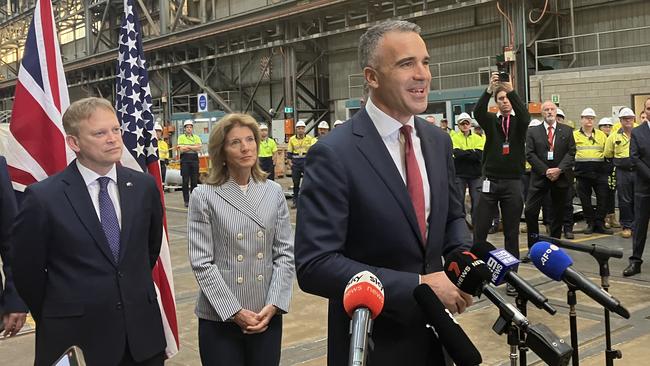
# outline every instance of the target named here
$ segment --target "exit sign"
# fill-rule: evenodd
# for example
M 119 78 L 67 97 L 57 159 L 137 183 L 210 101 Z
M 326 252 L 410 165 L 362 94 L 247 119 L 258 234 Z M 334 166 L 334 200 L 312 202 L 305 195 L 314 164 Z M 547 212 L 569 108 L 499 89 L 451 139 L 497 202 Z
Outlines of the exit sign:
M 293 113 L 293 108 L 291 107 L 285 107 L 284 109 L 284 113 Z
M 559 104 L 560 102 L 560 95 L 558 94 L 552 94 L 551 97 L 551 101 L 556 104 Z

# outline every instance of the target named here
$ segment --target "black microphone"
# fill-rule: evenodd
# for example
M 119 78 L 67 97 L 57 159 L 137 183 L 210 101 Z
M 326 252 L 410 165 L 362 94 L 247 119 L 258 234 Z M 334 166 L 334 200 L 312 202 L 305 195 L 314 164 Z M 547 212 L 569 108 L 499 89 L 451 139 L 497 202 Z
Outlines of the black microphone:
M 438 336 L 438 339 L 454 362 L 458 366 L 471 366 L 480 365 L 483 361 L 481 355 L 469 338 L 437 296 L 427 284 L 421 284 L 415 288 L 413 294 L 416 300 L 424 314 L 428 324 L 434 329 Z
M 587 253 L 591 254 L 593 257 L 598 258 L 606 259 L 611 257 L 616 258 L 622 258 L 624 253 L 620 250 L 617 250 L 599 246 L 595 244 L 587 245 L 550 237 L 542 235 L 536 234 L 530 234 L 538 241 L 543 241 L 551 243 L 563 248 Z
M 491 277 L 491 273 L 486 264 L 472 253 L 468 251 L 454 251 L 447 256 L 445 266 L 445 273 L 454 285 L 463 291 L 474 296 L 479 296 L 483 294 L 493 303 L 498 307 L 502 318 L 507 322 L 511 322 L 521 329 L 526 330 L 529 325 L 528 319 L 513 305 L 505 301 L 495 288 L 488 284 Z M 493 329 L 499 334 L 505 332 L 505 328 L 502 323 L 501 326 Z
M 509 253 L 509 252 L 502 248 L 498 249 L 488 242 L 484 241 L 478 242 L 471 248 L 471 252 L 475 254 L 486 263 L 488 267 L 492 272 L 491 281 L 496 287 L 502 284 L 504 280 L 511 285 L 524 297 L 532 302 L 537 308 L 542 309 L 554 316 L 557 310 L 548 303 L 548 299 L 533 286 L 520 276 L 514 270 L 520 261 Z
M 587 278 L 581 273 L 571 268 L 573 261 L 564 251 L 555 245 L 545 242 L 538 242 L 530 249 L 530 257 L 532 261 L 539 270 L 552 279 L 558 281 L 562 281 L 575 288 L 580 290 L 607 309 L 618 314 L 626 319 L 630 318 L 629 311 L 622 306 L 620 301 L 602 289 Z

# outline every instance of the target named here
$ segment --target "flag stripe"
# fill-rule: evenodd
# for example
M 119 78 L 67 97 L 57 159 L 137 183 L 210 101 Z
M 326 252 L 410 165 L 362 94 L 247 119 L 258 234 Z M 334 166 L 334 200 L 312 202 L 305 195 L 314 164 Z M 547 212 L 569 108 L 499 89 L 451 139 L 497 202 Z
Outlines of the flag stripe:
M 54 104 L 59 112 L 61 112 L 61 105 L 60 101 L 57 71 L 56 65 L 57 63 L 56 54 L 54 50 L 54 39 L 55 35 L 53 21 L 53 16 L 51 8 L 51 3 L 47 1 L 43 1 L 40 5 L 42 14 L 44 14 L 41 18 L 43 21 L 43 36 L 45 41 L 44 44 L 49 82 L 50 90 Z
M 40 62 L 38 58 L 32 57 L 24 57 L 21 62 L 21 66 L 25 68 L 27 72 L 31 75 L 33 79 L 40 88 L 43 91 L 43 83 L 42 76 L 40 68 Z M 26 54 L 28 49 L 32 52 L 37 51 L 37 46 L 35 30 L 35 25 L 33 21 L 30 25 L 25 46 Z

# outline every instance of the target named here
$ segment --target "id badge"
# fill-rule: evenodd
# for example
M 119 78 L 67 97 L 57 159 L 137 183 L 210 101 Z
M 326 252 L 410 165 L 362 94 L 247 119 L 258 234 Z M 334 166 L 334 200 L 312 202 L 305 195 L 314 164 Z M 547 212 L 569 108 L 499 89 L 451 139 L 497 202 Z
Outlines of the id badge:
M 547 154 L 547 160 L 550 161 L 554 160 L 554 153 L 553 151 L 549 151 Z
M 509 155 L 510 149 L 509 144 L 508 142 L 504 142 L 502 146 L 502 154 L 505 155 Z
M 490 181 L 486 179 L 483 181 L 482 188 L 482 192 L 485 193 L 490 193 Z

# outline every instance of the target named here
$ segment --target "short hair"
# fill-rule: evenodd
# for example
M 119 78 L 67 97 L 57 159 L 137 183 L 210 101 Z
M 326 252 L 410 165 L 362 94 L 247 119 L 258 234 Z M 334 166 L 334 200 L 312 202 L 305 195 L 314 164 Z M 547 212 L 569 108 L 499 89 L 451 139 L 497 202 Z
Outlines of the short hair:
M 257 146 L 259 146 L 260 140 L 260 132 L 259 127 L 255 119 L 251 116 L 247 114 L 242 114 L 235 113 L 228 114 L 218 121 L 210 134 L 208 144 L 208 151 L 211 164 L 206 182 L 208 184 L 219 186 L 227 182 L 230 176 L 226 162 L 225 144 L 227 135 L 235 126 L 247 127 L 252 131 Z M 263 171 L 259 165 L 259 159 L 251 169 L 251 175 L 254 181 L 261 182 L 267 178 L 268 174 Z
M 507 95 L 508 91 L 505 86 L 501 85 L 498 85 L 494 93 L 494 101 L 497 102 L 497 97 L 500 92 L 505 91 Z
M 420 34 L 421 29 L 417 24 L 402 20 L 387 20 L 368 28 L 366 32 L 361 37 L 359 41 L 358 52 L 358 57 L 361 70 L 368 66 L 374 67 L 375 63 L 376 51 L 378 44 L 385 34 L 392 31 L 401 32 L 412 32 Z
M 112 104 L 106 99 L 95 97 L 88 97 L 76 101 L 71 104 L 70 105 L 62 116 L 62 122 L 64 130 L 67 135 L 78 136 L 79 130 L 79 123 L 84 120 L 89 119 L 94 112 L 99 109 L 103 109 L 112 113 L 117 114 Z

